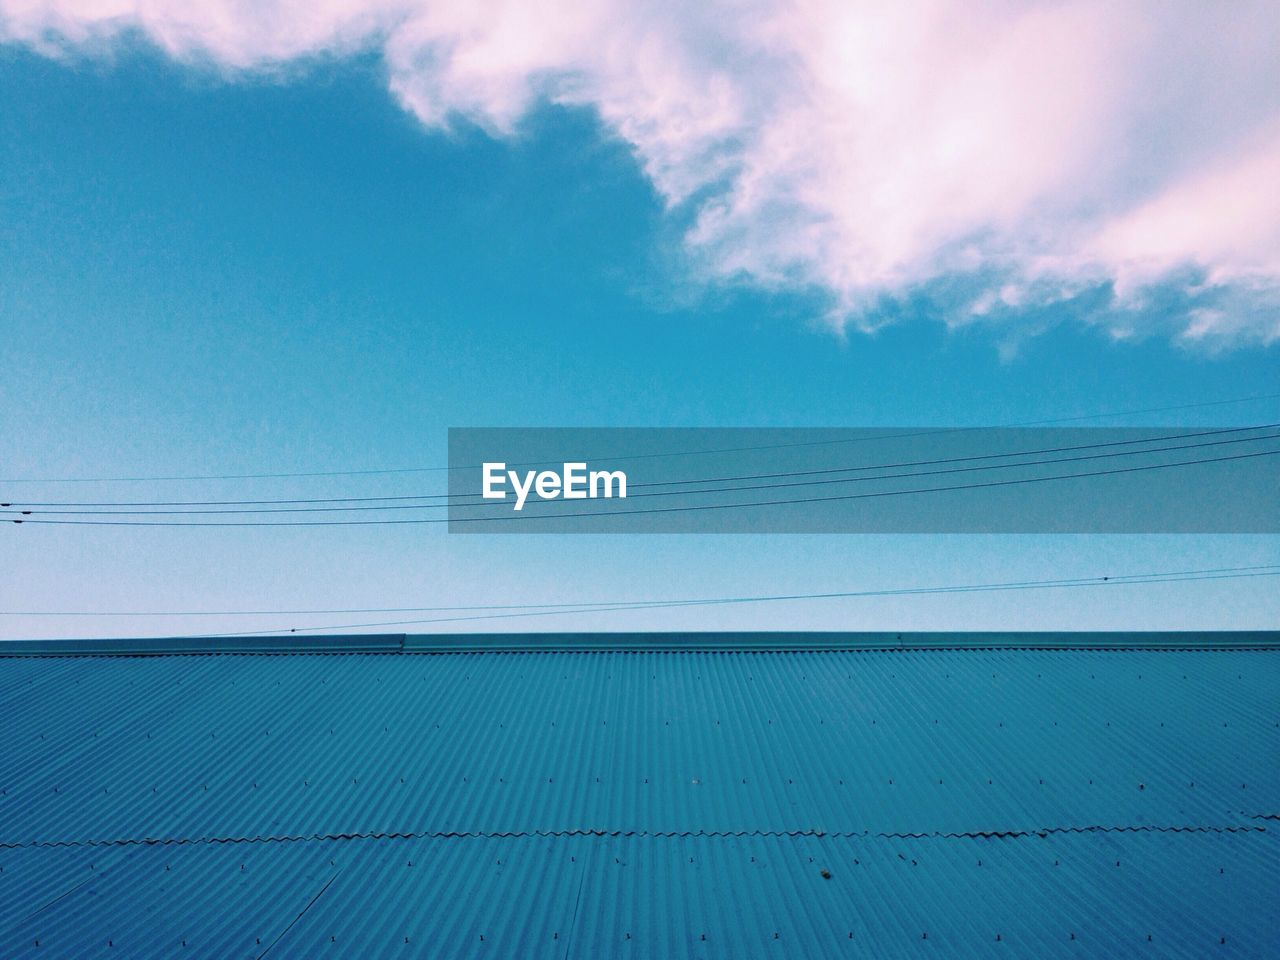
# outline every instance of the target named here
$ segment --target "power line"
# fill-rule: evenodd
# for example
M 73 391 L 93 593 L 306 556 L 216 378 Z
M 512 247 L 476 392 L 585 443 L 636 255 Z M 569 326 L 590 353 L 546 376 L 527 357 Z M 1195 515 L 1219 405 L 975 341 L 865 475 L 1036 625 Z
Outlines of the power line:
M 209 617 L 331 615 L 350 614 L 584 609 L 588 612 L 597 607 L 638 607 L 677 604 L 723 602 L 743 602 L 760 599 L 823 599 L 853 596 L 886 596 L 902 593 L 966 592 L 989 589 L 1035 588 L 1050 585 L 1116 583 L 1147 580 L 1154 577 L 1165 578 L 1198 577 L 1221 574 L 1241 574 L 1262 571 L 1280 571 L 1280 564 L 1253 565 L 1093 577 L 1004 582 L 995 584 L 973 584 L 902 588 L 890 590 L 826 593 L 761 597 L 695 598 L 639 600 L 612 599 L 596 601 L 514 604 L 480 604 L 464 605 L 254 610 L 83 611 L 45 611 L 0 610 L 0 616 L 79 617 Z
M 478 464 L 375 469 L 228 474 L 22 478 L 0 479 L 3 484 L 36 483 L 180 482 L 366 476 L 445 472 L 479 468 Z M 592 458 L 606 462 L 619 462 L 640 459 L 712 455 L 721 453 L 750 452 L 793 447 L 838 444 L 930 435 L 974 428 L 959 427 L 900 434 L 709 450 L 677 451 Z M 1139 409 L 1007 423 L 996 425 L 1006 427 L 1028 427 L 1204 408 L 1270 400 L 1280 398 L 1280 393 L 1269 394 Z M 511 466 L 536 466 L 550 461 L 533 461 Z
M 215 501 L 40 502 L 12 501 L 0 503 L 0 507 L 16 506 L 23 515 L 191 515 L 339 512 L 405 509 L 442 509 L 451 505 L 465 507 L 502 507 L 508 504 L 494 500 L 463 504 L 402 502 L 450 497 L 446 494 L 415 497 L 332 498 L 303 500 Z M 775 479 L 848 473 L 1032 456 L 1048 453 L 1107 448 L 1251 432 L 1280 427 L 1280 423 L 1246 427 L 1000 453 L 859 466 L 848 466 L 764 474 L 632 483 L 629 489 L 762 479 Z M 800 482 L 637 493 L 626 498 L 694 495 L 905 478 L 1022 467 L 1147 454 L 1280 438 L 1278 434 L 1093 455 L 891 475 L 814 480 Z M 173 507 L 243 507 L 259 505 L 272 507 L 261 509 L 149 509 Z M 378 505 L 317 507 L 302 504 L 367 503 L 372 501 Z M 50 509 L 62 507 L 99 509 L 74 510 Z M 299 505 L 285 509 L 275 509 L 274 505 Z M 543 505 L 549 501 L 532 501 L 532 505 Z M 458 495 L 478 498 L 479 493 Z M 113 509 L 138 506 L 146 509 Z
M 1108 586 L 1131 586 L 1158 583 L 1175 583 L 1280 576 L 1280 570 L 1273 566 L 1264 571 L 1250 572 L 1253 568 L 1239 568 L 1240 572 L 1221 572 L 1213 570 L 1014 582 L 820 593 L 703 598 L 654 602 L 634 602 L 605 607 L 538 610 L 532 612 L 500 613 L 434 618 L 424 618 L 300 627 L 283 631 L 279 628 L 191 635 L 199 639 L 240 637 L 259 635 L 431 624 L 591 613 L 605 613 L 698 606 L 924 595 Z
M 11 523 L 18 524 L 177 527 L 248 527 L 394 525 L 456 523 L 499 523 L 571 518 L 616 517 L 822 503 L 980 489 L 1125 474 L 1190 466 L 1252 459 L 1280 454 L 1280 449 L 1252 453 L 1076 473 L 946 486 L 791 499 L 642 508 L 638 509 L 547 513 L 543 514 L 507 514 L 491 517 L 446 517 L 381 519 L 257 521 L 158 521 L 75 519 L 71 520 L 11 517 Z
M 1280 427 L 1280 422 L 1244 427 L 1224 428 L 1195 432 L 1182 432 L 1170 435 L 1042 448 L 1026 451 L 972 455 L 875 465 L 835 467 L 798 471 L 740 475 L 631 484 L 635 487 L 687 485 L 698 483 L 715 483 L 825 475 L 840 473 L 970 462 L 978 460 L 1003 459 L 1089 449 L 1100 449 L 1177 440 L 1253 432 Z M 1135 451 L 1135 453 L 1160 452 L 1157 450 Z M 1051 460 L 1042 462 L 1061 462 Z
M 744 492 L 836 484 L 857 483 L 1028 467 L 1175 451 L 1276 439 L 1280 439 L 1280 434 L 1267 434 L 1262 436 L 1071 457 L 1053 458 L 1020 462 L 881 475 L 817 479 L 805 481 L 696 489 L 629 493 L 627 499 Z M 463 508 L 509 508 L 509 504 L 499 500 L 489 500 L 477 503 L 457 504 L 411 504 L 251 509 L 215 509 L 171 510 L 167 509 L 83 510 L 36 509 L 19 511 L 23 515 L 139 516 L 144 515 L 256 515 L 260 514 L 442 509 L 452 506 Z M 878 468 L 872 467 L 847 467 L 768 476 L 808 476 L 839 472 L 846 473 Z M 1011 453 L 924 461 L 920 463 L 949 463 L 1027 455 Z M 525 505 L 555 507 L 568 501 L 534 500 Z M 1060 450 L 1113 446 L 1118 444 L 1105 443 Z M 0 511 L 0 516 L 14 516 L 14 511 Z M 634 488 L 663 484 L 634 484 Z M 689 481 L 669 481 L 670 484 L 682 484 Z M 1121 441 L 1120 444 L 1149 441 Z

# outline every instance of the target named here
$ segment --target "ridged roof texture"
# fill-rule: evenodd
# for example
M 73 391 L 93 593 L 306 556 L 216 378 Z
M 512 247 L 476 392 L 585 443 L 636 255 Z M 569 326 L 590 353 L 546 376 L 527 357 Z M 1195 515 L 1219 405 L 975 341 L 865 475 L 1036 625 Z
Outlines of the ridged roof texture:
M 633 640 L 629 649 L 561 652 L 337 653 L 0 658 L 0 956 L 385 957 L 817 956 L 1280 956 L 1280 841 L 1280 649 L 1162 649 L 645 650 Z

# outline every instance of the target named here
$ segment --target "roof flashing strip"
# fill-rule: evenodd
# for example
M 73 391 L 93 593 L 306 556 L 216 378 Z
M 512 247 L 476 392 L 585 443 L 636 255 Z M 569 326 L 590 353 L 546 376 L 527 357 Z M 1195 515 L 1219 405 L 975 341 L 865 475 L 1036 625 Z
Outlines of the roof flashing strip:
M 1035 632 L 777 632 L 561 633 L 290 635 L 255 637 L 200 637 L 24 640 L 0 641 L 0 656 L 143 656 L 232 654 L 564 652 L 649 651 L 688 652 L 914 650 L 1042 649 L 1046 650 L 1223 649 L 1280 649 L 1280 631 Z
M 400 634 L 330 635 L 285 635 L 276 636 L 226 637 L 188 637 L 24 640 L 0 641 L 0 656 L 149 656 L 172 655 L 341 653 L 399 653 L 404 647 L 405 636 Z

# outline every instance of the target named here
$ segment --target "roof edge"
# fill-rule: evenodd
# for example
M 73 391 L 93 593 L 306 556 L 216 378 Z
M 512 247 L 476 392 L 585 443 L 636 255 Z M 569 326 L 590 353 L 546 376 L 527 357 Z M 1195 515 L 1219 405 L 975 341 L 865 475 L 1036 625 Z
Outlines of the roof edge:
M 1280 631 L 1024 632 L 774 632 L 562 633 L 532 633 L 289 635 L 254 637 L 199 637 L 25 640 L 0 641 L 0 657 L 31 656 L 141 656 L 233 654 L 564 652 L 647 651 L 713 652 L 718 651 L 961 650 L 1016 649 L 1057 650 L 1209 650 L 1280 649 Z
M 399 652 L 403 649 L 405 636 L 401 634 L 291 635 L 252 637 L 184 637 L 22 640 L 0 641 L 0 656 L 144 656 L 230 654 L 351 653 Z

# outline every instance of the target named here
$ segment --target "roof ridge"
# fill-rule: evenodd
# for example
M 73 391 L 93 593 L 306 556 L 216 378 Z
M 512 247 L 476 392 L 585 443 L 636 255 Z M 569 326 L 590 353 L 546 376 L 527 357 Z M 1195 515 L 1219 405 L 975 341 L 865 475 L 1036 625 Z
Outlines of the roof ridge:
M 765 652 L 975 650 L 1269 650 L 1280 649 L 1280 631 L 1241 630 L 1237 631 L 988 631 L 917 632 L 809 631 L 738 632 L 379 634 L 251 636 L 16 640 L 0 642 L 0 656 L 137 656 L 263 654 L 645 652 Z

